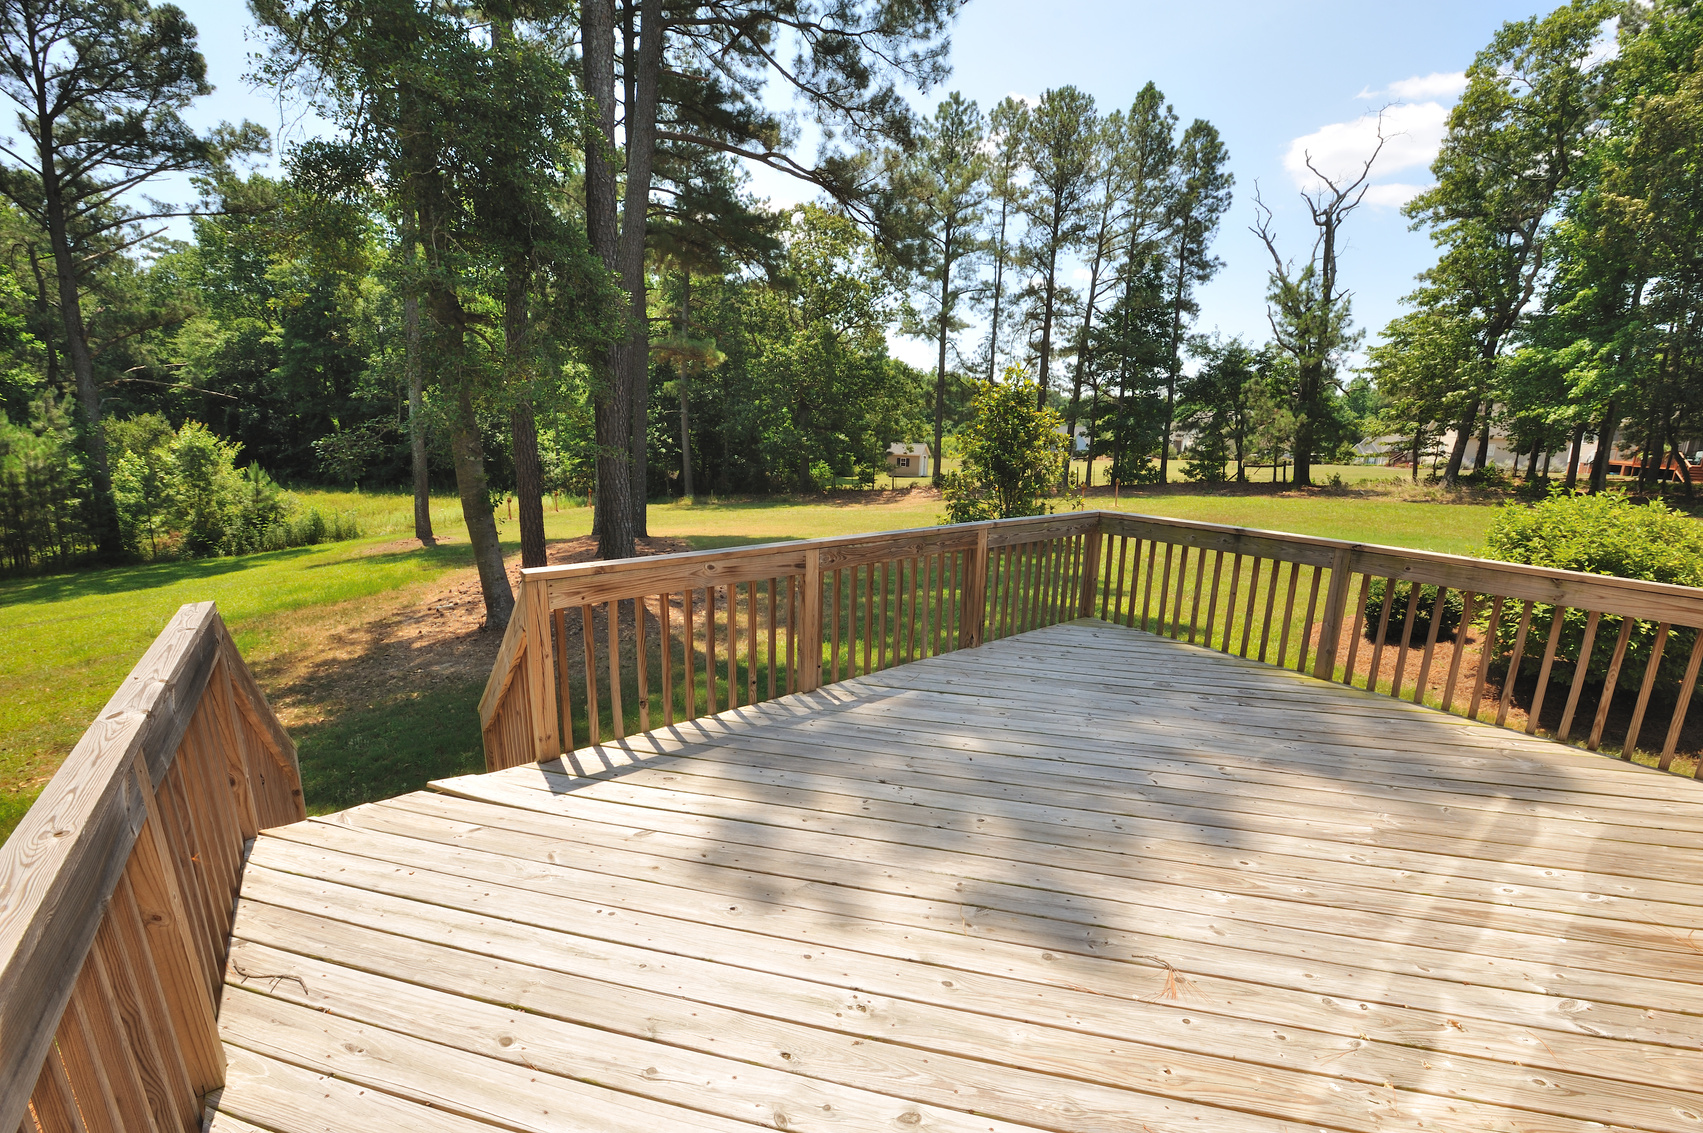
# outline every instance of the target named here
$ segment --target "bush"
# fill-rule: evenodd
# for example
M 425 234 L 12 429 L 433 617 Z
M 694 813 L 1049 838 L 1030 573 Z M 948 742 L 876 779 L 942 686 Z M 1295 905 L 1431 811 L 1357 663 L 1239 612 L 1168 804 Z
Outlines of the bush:
M 1703 526 L 1659 502 L 1636 506 L 1622 494 L 1573 495 L 1558 487 L 1545 500 L 1532 505 L 1506 504 L 1489 529 L 1485 557 L 1538 566 L 1695 587 L 1703 584 Z M 1656 631 L 1653 623 L 1635 623 L 1617 684 L 1636 689 L 1641 683 Z M 1678 688 L 1696 631 L 1678 629 L 1671 634 L 1658 675 L 1658 687 L 1667 690 Z M 1535 606 L 1522 669 L 1536 671 L 1544 646 L 1552 622 L 1553 606 Z M 1589 673 L 1605 674 L 1622 624 L 1618 618 L 1603 617 L 1593 644 Z M 1570 609 L 1565 615 L 1556 660 L 1557 669 L 1572 669 L 1563 659 L 1577 657 L 1588 614 Z M 1498 631 L 1500 649 L 1511 649 L 1519 618 L 1504 616 Z
M 1390 616 L 1384 636 L 1385 642 L 1398 644 L 1403 640 L 1408 606 L 1411 596 L 1411 583 L 1399 581 L 1394 584 L 1390 605 Z M 1422 586 L 1415 609 L 1412 636 L 1407 639 L 1411 642 L 1422 642 L 1428 640 L 1437 601 L 1437 586 Z M 1374 577 L 1368 590 L 1364 604 L 1364 631 L 1368 639 L 1376 642 L 1388 580 Z M 1450 590 L 1444 600 L 1438 632 L 1438 640 L 1452 640 L 1459 625 L 1463 610 L 1463 601 L 1459 592 Z
M 1047 500 L 1065 469 L 1065 440 L 1062 417 L 1054 410 L 1037 407 L 1037 385 L 1024 379 L 1021 369 L 1008 367 L 1004 383 L 982 382 L 971 402 L 972 420 L 958 433 L 965 469 L 952 488 L 942 485 L 949 516 L 974 514 L 976 518 L 1005 518 L 1046 513 L 1050 508 Z
M 10 570 L 27 570 L 49 560 L 63 561 L 91 548 L 85 513 L 89 490 L 81 453 L 72 435 L 68 408 L 48 394 L 33 406 L 28 425 L 13 425 L 0 413 L 0 547 Z

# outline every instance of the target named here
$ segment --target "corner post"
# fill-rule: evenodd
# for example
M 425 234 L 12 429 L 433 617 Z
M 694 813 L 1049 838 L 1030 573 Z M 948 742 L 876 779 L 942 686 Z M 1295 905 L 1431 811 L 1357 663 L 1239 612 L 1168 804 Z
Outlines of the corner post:
M 820 687 L 822 664 L 823 600 L 820 548 L 812 547 L 805 551 L 802 622 L 799 645 L 802 654 L 799 691 L 812 691 Z
M 523 627 L 526 635 L 525 678 L 528 683 L 533 756 L 536 761 L 552 760 L 563 753 L 558 726 L 557 694 L 554 679 L 555 667 L 548 596 L 548 582 L 543 578 L 523 577 L 522 608 L 516 610 L 514 616 L 524 618 Z
M 967 602 L 960 634 L 960 648 L 978 646 L 983 643 L 985 614 L 987 605 L 989 554 L 989 524 L 978 525 L 976 545 L 971 557 L 966 584 Z
M 1320 679 L 1329 680 L 1333 679 L 1340 636 L 1347 604 L 1348 592 L 1352 577 L 1351 560 L 1352 547 L 1344 544 L 1335 551 L 1331 565 L 1331 576 L 1321 626 L 1319 647 L 1316 653 L 1313 675 Z
M 1082 563 L 1077 617 L 1092 617 L 1096 595 L 1104 528 L 1097 512 L 1084 536 L 1085 545 Z

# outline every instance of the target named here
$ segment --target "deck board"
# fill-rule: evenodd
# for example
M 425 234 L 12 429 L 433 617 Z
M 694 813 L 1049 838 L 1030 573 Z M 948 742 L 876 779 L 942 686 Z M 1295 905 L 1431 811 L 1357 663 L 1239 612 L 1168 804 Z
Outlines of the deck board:
M 577 752 L 562 762 L 446 781 L 439 788 L 269 831 L 255 843 L 245 875 L 220 1023 L 233 1063 L 219 1118 L 281 1133 L 320 1128 L 688 1129 L 1197 1130 L 1697 1130 L 1703 1123 L 1703 785 L 1090 619 Z

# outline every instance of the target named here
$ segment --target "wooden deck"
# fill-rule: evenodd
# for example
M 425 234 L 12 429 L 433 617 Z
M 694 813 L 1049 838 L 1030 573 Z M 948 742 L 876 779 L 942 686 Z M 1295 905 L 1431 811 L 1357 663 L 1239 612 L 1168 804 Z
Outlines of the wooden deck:
M 789 1130 L 1466 1131 L 1703 1130 L 1703 785 L 1096 621 L 1084 619 L 579 753 L 571 761 L 455 779 L 424 792 L 261 833 L 247 863 L 219 1014 L 230 1065 L 213 1130 Z

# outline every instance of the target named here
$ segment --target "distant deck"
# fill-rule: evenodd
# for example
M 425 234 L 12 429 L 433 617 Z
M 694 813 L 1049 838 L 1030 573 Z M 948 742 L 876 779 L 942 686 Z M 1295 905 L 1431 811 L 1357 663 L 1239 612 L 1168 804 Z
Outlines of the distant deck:
M 568 761 L 455 779 L 428 791 L 261 833 L 244 871 L 219 1019 L 230 1065 L 213 1130 L 782 1130 L 1127 1131 L 1703 1129 L 1703 784 L 1094 620 L 1078 620 L 577 753 Z

